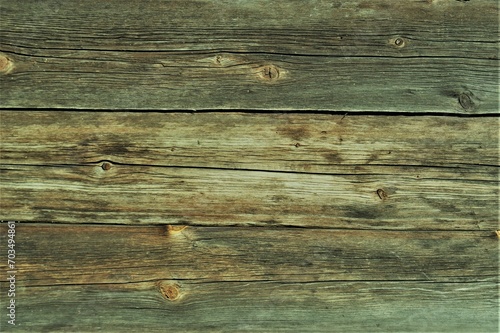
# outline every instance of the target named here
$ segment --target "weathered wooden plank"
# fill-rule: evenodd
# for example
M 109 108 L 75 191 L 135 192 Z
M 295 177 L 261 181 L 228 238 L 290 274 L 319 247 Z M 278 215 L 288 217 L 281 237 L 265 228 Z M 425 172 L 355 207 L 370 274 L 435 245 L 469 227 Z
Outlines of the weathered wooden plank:
M 183 113 L 73 112 L 0 111 L 0 163 L 7 164 L 48 165 L 93 163 L 106 160 L 122 164 L 138 164 L 162 166 L 200 167 L 326 173 L 396 174 L 401 172 L 437 178 L 446 174 L 446 169 L 428 168 L 435 167 L 460 168 L 460 179 L 483 179 L 482 174 L 491 170 L 491 176 L 498 175 L 498 168 L 481 168 L 481 165 L 499 166 L 499 117 L 466 118 L 443 116 L 419 117 L 362 116 L 352 115 L 288 114 Z
M 323 230 L 288 228 L 267 228 L 149 227 L 23 224 L 16 226 L 17 272 L 17 330 L 35 331 L 122 331 L 123 327 L 151 331 L 178 330 L 187 331 L 353 331 L 405 331 L 494 332 L 498 325 L 498 237 L 484 231 L 424 232 L 352 230 Z M 0 235 L 4 244 L 6 226 L 3 222 Z M 6 298 L 2 298 L 1 308 L 6 309 Z M 7 283 L 2 279 L 2 291 Z
M 282 225 L 319 227 L 414 229 L 424 230 L 491 229 L 498 225 L 498 207 L 499 183 L 497 177 L 490 174 L 481 175 L 481 179 L 460 179 L 461 171 L 448 170 L 449 178 L 431 178 L 417 177 L 411 173 L 405 174 L 361 175 L 310 174 L 239 170 L 167 167 L 139 165 L 115 165 L 106 162 L 85 166 L 44 166 L 10 165 L 0 166 L 3 219 L 52 222 L 138 223 L 142 224 L 157 223 L 207 225 Z
M 3 107 L 17 107 L 117 109 L 241 109 L 439 112 L 476 114 L 498 112 L 498 2 L 493 0 L 461 1 L 337 1 L 292 2 L 286 1 L 263 1 L 244 4 L 232 1 L 127 1 L 125 12 L 123 2 L 93 1 L 82 6 L 79 1 L 65 1 L 63 7 L 55 0 L 42 1 L 2 2 L 1 43 L 2 74 L 0 80 Z
M 437 231 L 327 230 L 305 228 L 156 226 L 125 226 L 28 224 L 20 223 L 16 229 L 17 268 L 19 272 L 19 281 L 25 286 L 104 284 L 167 280 L 193 280 L 206 282 L 229 281 L 273 281 L 306 283 L 328 281 L 403 281 L 456 282 L 490 282 L 498 280 L 498 240 L 493 231 Z M 2 238 L 6 238 L 6 224 L 2 223 Z
M 499 201 L 498 118 L 352 116 L 335 114 L 129 113 L 7 111 L 0 113 L 0 218 L 37 222 L 18 224 L 16 236 L 17 331 L 273 331 L 325 332 L 400 331 L 498 332 L 498 222 Z M 252 1 L 117 1 L 0 1 L 0 108 L 127 110 L 219 110 L 347 111 L 484 115 L 498 112 L 498 2 L 494 0 L 456 1 L 452 0 Z M 6 225 L 0 224 L 2 244 L 6 244 Z M 9 330 L 2 310 L 1 332 Z M 118 226 L 114 224 L 161 224 L 156 226 Z M 8 282 L 0 279 L 0 288 L 4 296 Z M 1 297 L 0 306 L 5 312 L 7 298 Z M 7 271 L 5 260 L 0 262 L 0 270 Z
M 88 1 L 84 4 L 76 0 L 65 1 L 63 5 L 56 0 L 26 0 L 22 2 L 2 2 L 2 44 L 16 46 L 39 55 L 46 48 L 67 51 L 73 50 L 134 51 L 206 51 L 223 50 L 245 53 L 265 52 L 287 54 L 354 56 L 445 56 L 469 58 L 497 58 L 498 27 L 497 22 L 499 6 L 496 0 L 478 0 L 467 3 L 451 0 L 436 0 L 430 1 L 410 0 L 403 2 L 387 0 L 314 1 L 303 2 L 280 0 L 263 0 L 251 2 L 206 0 L 190 1 L 175 0 L 165 1 Z M 404 39 L 405 45 L 391 45 L 390 38 L 399 37 Z
M 217 109 L 317 110 L 407 112 L 437 112 L 475 114 L 498 113 L 498 61 L 469 59 L 415 58 L 406 59 L 390 58 L 378 58 L 313 57 L 274 55 L 235 55 L 147 53 L 131 53 L 121 52 L 109 60 L 101 61 L 84 51 L 77 52 L 76 59 L 61 58 L 52 56 L 34 58 L 8 53 L 7 57 L 13 61 L 15 69 L 6 75 L 0 75 L 0 87 L 2 91 L 2 107 L 25 108 L 120 109 L 198 110 Z M 217 64 L 219 57 L 223 59 L 224 65 Z
M 370 282 L 277 283 L 273 282 L 254 282 L 192 283 L 185 281 L 168 281 L 163 285 L 167 288 L 180 288 L 180 298 L 173 301 L 163 298 L 155 282 L 77 286 L 52 286 L 19 288 L 18 318 L 16 327 L 2 327 L 2 332 L 93 332 L 97 331 L 114 332 L 132 331 L 163 332 L 167 331 L 184 332 L 389 332 L 433 332 L 498 333 L 498 311 L 497 284 L 487 283 Z M 5 297 L 0 302 L 3 310 L 6 306 Z
M 493 229 L 498 221 L 498 118 L 343 116 L 335 115 L 198 113 L 194 114 L 51 112 L 1 112 L 2 208 L 6 219 L 53 222 L 86 222 L 125 223 L 260 224 L 357 228 L 460 229 Z

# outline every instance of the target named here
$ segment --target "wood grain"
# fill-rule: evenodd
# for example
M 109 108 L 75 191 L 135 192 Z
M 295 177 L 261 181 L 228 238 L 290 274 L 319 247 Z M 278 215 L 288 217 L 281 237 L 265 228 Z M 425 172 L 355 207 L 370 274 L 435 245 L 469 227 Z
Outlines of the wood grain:
M 180 301 L 165 300 L 154 282 L 109 285 L 69 286 L 21 288 L 19 311 L 25 316 L 22 324 L 8 331 L 25 332 L 65 332 L 77 330 L 81 332 L 121 332 L 125 330 L 133 332 L 164 332 L 168 330 L 182 332 L 288 332 L 299 330 L 303 332 L 358 332 L 362 331 L 379 332 L 433 332 L 494 333 L 498 331 L 497 300 L 494 296 L 498 286 L 490 283 L 440 283 L 434 284 L 423 282 L 343 282 L 301 283 L 247 282 L 198 283 L 167 281 L 168 285 L 180 286 L 181 291 L 186 293 Z M 0 305 L 4 305 L 3 297 Z
M 321 0 L 299 1 L 275 0 L 106 0 L 40 0 L 0 1 L 0 252 L 5 253 L 7 240 L 16 242 L 16 326 L 6 325 L 9 281 L 0 278 L 0 331 L 41 332 L 498 332 L 499 328 L 499 104 L 499 3 L 495 0 Z M 8 238 L 6 221 L 17 220 L 15 237 Z M 1 259 L 0 271 L 8 272 L 6 260 Z
M 489 283 L 448 283 L 404 282 L 331 282 L 307 283 L 247 282 L 195 283 L 183 281 L 167 281 L 167 285 L 179 286 L 184 295 L 180 301 L 166 300 L 160 293 L 155 282 L 77 286 L 73 285 L 52 287 L 48 286 L 21 289 L 19 312 L 23 314 L 22 324 L 8 331 L 23 332 L 66 332 L 70 331 L 89 332 L 103 331 L 108 332 L 139 332 L 143 331 L 154 332 L 176 331 L 181 332 L 332 332 L 433 332 L 494 333 L 498 331 L 497 285 Z M 0 303 L 4 306 L 4 297 Z
M 460 180 L 458 171 L 452 178 L 424 178 L 411 175 L 327 175 L 188 168 L 112 165 L 105 171 L 102 164 L 83 166 L 1 166 L 2 209 L 6 218 L 27 221 L 60 222 L 126 223 L 151 224 L 163 223 L 205 225 L 282 225 L 316 227 L 414 229 L 422 230 L 490 229 L 498 226 L 498 180 L 484 177 L 479 180 Z
M 365 1 L 315 1 L 307 3 L 283 1 L 261 1 L 249 3 L 229 1 L 127 1 L 126 11 L 120 1 L 93 1 L 82 4 L 78 1 L 37 1 L 2 1 L 0 56 L 3 64 L 0 85 L 2 92 L 1 107 L 32 108 L 201 110 L 205 109 L 314 110 L 457 113 L 470 114 L 498 113 L 498 2 L 494 0 L 456 1 L 410 1 L 400 2 L 387 0 Z
M 498 325 L 497 311 L 498 307 L 498 238 L 487 232 L 415 232 L 356 230 L 324 230 L 285 228 L 253 228 L 161 227 L 18 224 L 16 237 L 18 244 L 18 330 L 47 332 L 79 330 L 84 332 L 133 330 L 163 331 L 167 329 L 179 331 L 290 331 L 332 332 L 387 331 L 494 332 Z M 6 226 L 2 223 L 2 238 L 6 237 Z
M 322 173 L 391 174 L 414 168 L 413 177 L 421 174 L 437 177 L 451 167 L 461 172 L 460 179 L 480 178 L 491 170 L 491 177 L 499 170 L 484 167 L 499 167 L 499 117 L 464 118 L 443 116 L 411 117 L 301 114 L 269 114 L 218 112 L 202 113 L 85 112 L 31 111 L 0 111 L 0 160 L 2 164 L 51 165 L 71 165 L 109 161 L 119 164 L 162 166 L 200 167 Z
M 488 230 L 496 227 L 498 207 L 497 118 L 409 117 L 344 117 L 328 115 L 268 115 L 219 113 L 197 114 L 168 114 L 53 112 L 19 112 L 2 112 L 1 180 L 2 206 L 6 218 L 26 221 L 115 223 L 219 225 L 288 225 L 313 227 L 372 228 L 434 230 Z
M 496 281 L 498 265 L 498 239 L 492 231 L 437 231 L 329 230 L 309 228 L 159 226 L 126 226 L 29 224 L 19 223 L 16 233 L 20 282 L 26 286 L 106 284 L 167 280 L 190 280 L 207 282 L 228 281 L 273 281 L 306 283 L 332 281 L 426 281 L 435 283 L 442 282 L 475 282 Z M 2 231 L 7 228 L 3 222 Z M 7 232 L 2 232 L 4 239 Z

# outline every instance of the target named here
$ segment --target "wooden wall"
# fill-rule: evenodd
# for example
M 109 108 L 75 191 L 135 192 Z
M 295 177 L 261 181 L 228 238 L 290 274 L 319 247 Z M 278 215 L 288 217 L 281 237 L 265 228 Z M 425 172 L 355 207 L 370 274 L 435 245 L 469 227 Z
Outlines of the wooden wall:
M 499 3 L 495 0 L 370 0 L 249 1 L 225 0 L 88 0 L 0 0 L 0 160 L 1 278 L 0 327 L 3 332 L 497 332 L 499 304 Z M 15 228 L 16 326 L 8 323 L 9 290 L 7 253 L 9 237 L 7 221 L 18 221 Z

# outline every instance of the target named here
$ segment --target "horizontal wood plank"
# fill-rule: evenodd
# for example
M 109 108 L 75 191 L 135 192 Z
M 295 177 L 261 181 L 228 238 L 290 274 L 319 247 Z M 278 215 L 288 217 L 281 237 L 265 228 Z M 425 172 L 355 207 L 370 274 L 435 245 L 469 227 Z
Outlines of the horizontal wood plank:
M 226 225 L 281 225 L 319 227 L 412 229 L 427 230 L 482 230 L 494 228 L 498 225 L 498 207 L 499 183 L 497 177 L 485 176 L 479 180 L 464 180 L 459 178 L 460 171 L 450 178 L 425 178 L 408 175 L 329 175 L 252 171 L 117 165 L 106 163 L 84 166 L 0 166 L 0 174 L 2 198 L 1 205 L 5 218 L 25 221 L 159 224 Z
M 212 225 L 284 225 L 325 227 L 454 230 L 489 230 L 498 223 L 498 118 L 345 116 L 335 115 L 293 115 L 209 113 L 193 114 L 147 113 L 27 112 L 2 112 L 1 183 L 4 218 L 28 221 L 116 223 L 170 223 Z
M 221 228 L 203 227 L 55 225 L 21 223 L 16 225 L 17 267 L 17 331 L 73 331 L 121 331 L 126 327 L 133 330 L 162 331 L 166 329 L 188 331 L 283 331 L 381 331 L 494 332 L 498 325 L 498 238 L 490 232 L 427 232 L 348 230 L 323 230 L 288 228 Z M 2 222 L 0 235 L 5 243 L 7 225 Z M 6 298 L 2 297 L 1 307 L 6 307 Z M 2 290 L 7 287 L 7 282 L 1 280 Z
M 493 231 L 437 231 L 329 230 L 307 228 L 154 226 L 124 226 L 32 224 L 19 223 L 16 228 L 17 267 L 20 281 L 24 286 L 99 284 L 137 282 L 157 280 L 194 280 L 207 282 L 228 281 L 271 281 L 294 282 L 355 281 L 419 281 L 446 282 L 475 282 L 496 281 L 498 265 L 498 240 Z M 2 238 L 6 238 L 6 224 L 2 223 Z
M 242 109 L 437 112 L 473 114 L 498 113 L 498 2 L 494 0 L 460 1 L 319 1 L 310 2 L 264 1 L 248 3 L 210 0 L 196 1 L 127 1 L 125 12 L 121 1 L 92 1 L 83 5 L 78 1 L 65 1 L 63 6 L 55 0 L 37 1 L 11 1 L 2 3 L 0 62 L 1 107 L 30 108 L 121 109 Z
M 0 246 L 15 254 L 15 262 L 0 261 L 0 271 L 15 275 L 16 282 L 0 279 L 0 331 L 45 332 L 143 331 L 234 332 L 499 332 L 499 131 L 499 4 L 497 0 L 349 0 L 274 1 L 164 0 L 89 0 L 0 1 Z M 16 326 L 6 325 L 9 300 L 16 300 Z M 15 235 L 7 232 L 7 220 L 17 220 Z M 16 296 L 5 297 L 14 285 Z
M 3 332 L 94 332 L 98 331 L 113 332 L 163 332 L 167 331 L 186 332 L 315 332 L 407 332 L 498 333 L 498 285 L 490 283 L 452 283 L 400 282 L 345 282 L 295 283 L 257 282 L 192 283 L 184 281 L 165 281 L 166 288 L 179 288 L 182 298 L 174 301 L 165 299 L 156 283 L 131 283 L 116 285 L 63 286 L 49 287 L 19 288 L 17 327 L 2 327 Z M 1 298 L 0 305 L 6 307 L 5 298 Z
M 1 45 L 21 47 L 39 55 L 45 47 L 56 50 L 151 51 L 207 51 L 222 50 L 253 53 L 258 52 L 289 54 L 351 56 L 460 56 L 464 58 L 496 58 L 498 2 L 494 0 L 478 0 L 468 3 L 452 0 L 434 0 L 430 1 L 410 0 L 403 2 L 387 0 L 314 1 L 303 2 L 280 0 L 261 0 L 252 2 L 205 0 L 190 0 L 148 1 L 126 0 L 127 9 L 123 10 L 123 1 L 118 0 L 81 2 L 73 0 L 65 1 L 63 6 L 56 0 L 26 0 L 22 2 L 2 2 L 3 21 L 1 26 L 4 36 Z M 407 38 L 408 46 L 392 49 L 387 41 L 394 36 Z
M 32 111 L 0 111 L 0 160 L 2 164 L 53 165 L 71 165 L 108 160 L 118 164 L 221 168 L 324 173 L 388 173 L 387 166 L 393 166 L 389 173 L 399 173 L 398 166 L 408 170 L 415 166 L 414 175 L 431 173 L 436 177 L 447 168 L 460 168 L 462 179 L 480 177 L 489 170 L 480 166 L 498 166 L 499 134 L 500 119 L 496 117 L 465 118 L 444 116 L 412 117 L 300 114 L 271 114 L 215 112 L 207 113 L 177 113 Z M 430 167 L 441 167 L 437 171 Z M 492 169 L 494 176 L 498 169 Z

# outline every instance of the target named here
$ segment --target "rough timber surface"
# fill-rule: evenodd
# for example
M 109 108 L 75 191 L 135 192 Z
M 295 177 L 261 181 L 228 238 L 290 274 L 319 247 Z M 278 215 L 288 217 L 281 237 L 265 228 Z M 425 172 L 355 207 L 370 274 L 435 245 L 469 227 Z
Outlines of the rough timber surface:
M 266 115 L 221 113 L 217 114 L 123 113 L 100 114 L 76 112 L 2 112 L 2 163 L 1 170 L 2 209 L 7 212 L 5 218 L 27 221 L 71 223 L 90 221 L 95 223 L 225 225 L 250 225 L 438 230 L 492 230 L 497 226 L 498 201 L 492 199 L 498 196 L 497 118 L 411 117 L 364 116 L 346 117 L 326 115 Z
M 106 160 L 117 164 L 180 167 L 196 167 L 338 174 L 345 173 L 369 174 L 383 172 L 384 168 L 394 167 L 385 174 L 397 174 L 399 170 L 442 168 L 441 173 L 453 167 L 464 174 L 460 177 L 467 179 L 488 171 L 488 167 L 498 167 L 498 134 L 499 118 L 494 116 L 473 118 L 446 116 L 412 117 L 379 115 L 368 116 L 339 114 L 330 115 L 316 114 L 269 114 L 226 112 L 197 113 L 121 112 L 44 111 L 29 110 L 25 111 L 0 111 L 1 160 L 3 164 L 28 165 L 84 165 Z
M 87 0 L 0 0 L 0 332 L 495 332 L 499 332 L 499 36 L 497 0 L 252 0 Z M 7 324 L 8 290 L 13 287 L 5 275 L 10 270 L 5 255 L 15 239 L 16 326 Z M 7 229 L 9 220 L 16 220 L 14 237 Z
M 28 317 L 19 327 L 19 331 L 57 332 L 62 331 L 152 331 L 236 331 L 385 332 L 389 331 L 444 332 L 495 332 L 497 327 L 498 240 L 491 233 L 479 231 L 461 232 L 409 232 L 394 231 L 245 228 L 221 228 L 166 226 L 147 227 L 72 225 L 20 224 L 17 228 L 19 245 L 19 314 Z
M 370 111 L 399 112 L 427 112 L 477 114 L 498 112 L 498 25 L 499 5 L 497 0 L 422 0 L 394 1 L 390 0 L 314 1 L 263 0 L 257 1 L 180 0 L 164 1 L 75 1 L 44 0 L 10 1 L 2 0 L 0 4 L 1 20 L 0 50 L 2 103 L 4 107 L 68 108 L 81 109 L 228 109 Z

